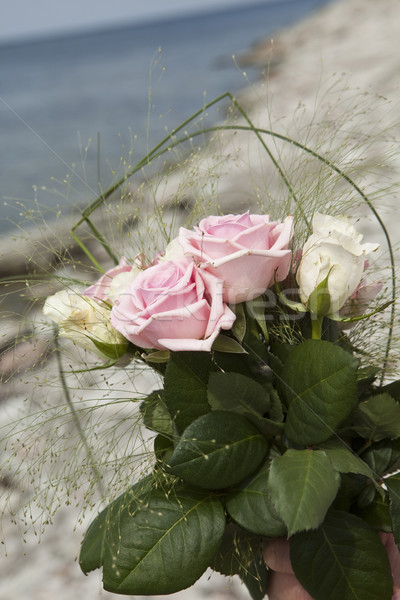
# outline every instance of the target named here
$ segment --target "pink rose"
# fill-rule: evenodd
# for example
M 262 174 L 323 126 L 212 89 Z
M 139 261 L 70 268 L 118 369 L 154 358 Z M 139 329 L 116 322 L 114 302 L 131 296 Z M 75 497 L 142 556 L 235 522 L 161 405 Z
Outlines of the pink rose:
M 383 283 L 380 281 L 376 281 L 368 283 L 365 278 L 362 278 L 357 288 L 347 300 L 340 311 L 340 315 L 343 316 L 354 317 L 362 315 L 368 312 L 370 303 L 374 300 L 383 287 Z
M 359 317 L 368 313 L 370 304 L 382 289 L 383 285 L 382 281 L 376 281 L 369 284 L 363 276 L 358 286 L 351 296 L 346 301 L 339 313 L 340 317 L 349 318 Z M 355 322 L 342 322 L 338 324 L 341 330 L 346 330 L 351 329 Z
M 158 263 L 139 274 L 132 283 L 129 289 L 118 298 L 111 312 L 111 324 L 126 338 L 136 345 L 143 348 L 166 349 L 174 351 L 210 351 L 213 343 L 221 329 L 231 329 L 236 316 L 222 300 L 222 281 L 207 272 L 201 272 L 188 257 L 177 260 Z
M 125 258 L 122 258 L 117 266 L 110 269 L 100 277 L 96 283 L 86 289 L 82 294 L 97 301 L 113 302 L 118 295 L 127 287 L 140 271 L 137 265 L 129 265 Z
M 200 268 L 215 275 L 224 281 L 224 302 L 235 303 L 251 300 L 259 296 L 274 283 L 274 272 L 278 281 L 285 279 L 289 271 L 292 253 L 289 247 L 292 235 L 292 217 L 287 217 L 283 223 L 270 221 L 268 215 L 251 215 L 247 213 L 240 215 L 211 216 L 202 220 L 192 231 L 180 227 L 178 239 L 184 250 L 185 255 L 189 255 L 200 264 Z

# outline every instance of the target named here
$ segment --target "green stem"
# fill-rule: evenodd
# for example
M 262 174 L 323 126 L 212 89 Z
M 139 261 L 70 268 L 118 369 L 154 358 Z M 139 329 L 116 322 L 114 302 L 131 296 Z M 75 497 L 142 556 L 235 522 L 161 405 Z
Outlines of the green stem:
M 102 481 L 101 475 L 96 465 L 95 464 L 92 452 L 88 443 L 83 429 L 71 399 L 62 365 L 61 356 L 61 351 L 59 343 L 57 327 L 54 327 L 55 350 L 59 374 L 60 379 L 64 394 L 66 400 L 79 436 L 85 449 L 89 462 L 91 468 L 95 477 L 97 488 L 101 498 L 105 498 L 105 490 Z
M 272 131 L 260 129 L 255 127 L 244 110 L 232 95 L 227 92 L 207 104 L 187 119 L 176 128 L 158 144 L 140 161 L 121 178 L 110 187 L 103 193 L 98 196 L 82 213 L 82 217 L 71 230 L 73 231 L 85 220 L 112 194 L 128 179 L 152 160 L 158 158 L 163 154 L 182 143 L 196 136 L 212 132 L 232 129 L 253 131 L 266 151 L 288 189 L 296 204 L 299 206 L 298 200 L 290 183 L 287 177 L 266 144 L 260 134 L 265 133 L 283 139 L 284 136 L 275 135 Z M 229 126 L 225 125 L 212 127 L 203 129 L 185 136 L 163 148 L 167 142 L 173 139 L 179 131 L 211 107 L 226 98 L 229 98 L 232 103 L 247 122 L 249 126 Z M 311 227 L 304 213 L 302 215 L 311 234 Z
M 93 255 L 74 232 L 75 231 L 71 230 L 70 233 L 71 236 L 80 247 L 87 256 L 98 269 L 101 273 L 104 273 L 105 271 Z
M 104 238 L 104 236 L 99 232 L 97 228 L 89 218 L 87 218 L 86 221 L 94 234 L 99 243 L 104 247 L 106 251 L 113 260 L 115 263 L 115 265 L 118 265 L 119 261 L 118 259 L 111 249 L 109 245 Z
M 214 105 L 226 98 L 232 98 L 231 93 L 225 93 L 205 105 L 183 122 L 162 140 L 141 160 L 121 178 L 113 184 L 103 193 L 96 198 L 82 213 L 82 217 L 71 230 L 74 230 L 99 206 L 120 187 L 128 179 L 152 160 L 160 156 L 174 146 L 179 144 L 168 145 L 161 153 L 157 153 L 166 143 L 174 138 L 178 132 L 182 130 L 187 125 Z M 185 136 L 182 141 L 189 139 L 194 136 Z M 204 131 L 198 131 L 195 135 L 201 135 Z M 221 129 L 220 127 L 213 130 Z
M 120 179 L 91 203 L 82 213 L 82 217 L 71 230 L 72 233 L 84 220 L 88 221 L 88 217 L 99 206 L 129 178 L 152 160 L 156 159 L 180 144 L 197 136 L 213 132 L 230 130 L 239 131 L 253 131 L 257 136 L 281 175 L 293 198 L 297 202 L 290 183 L 263 140 L 261 134 L 268 135 L 288 143 L 311 155 L 342 177 L 360 196 L 367 205 L 379 223 L 385 237 L 390 259 L 391 269 L 391 294 L 392 302 L 391 315 L 389 321 L 389 328 L 380 384 L 382 387 L 391 349 L 396 311 L 396 289 L 394 253 L 388 232 L 380 216 L 367 196 L 348 175 L 328 159 L 303 144 L 292 139 L 287 136 L 262 128 L 256 128 L 249 119 L 244 111 L 232 95 L 228 91 L 204 106 L 176 128 L 157 145 L 135 166 Z M 222 125 L 206 128 L 182 137 L 177 140 L 172 141 L 176 134 L 206 110 L 224 99 L 229 99 L 247 121 L 248 125 Z M 303 216 L 309 230 L 310 226 L 303 212 Z M 167 147 L 163 147 L 168 141 L 170 142 Z
M 233 96 L 230 96 L 232 102 L 237 109 L 249 125 L 249 130 L 253 131 L 256 135 L 261 144 L 267 153 L 273 164 L 278 171 L 280 176 L 288 189 L 290 194 L 294 201 L 296 205 L 300 210 L 303 218 L 306 224 L 309 234 L 313 233 L 312 232 L 312 228 L 299 202 L 291 184 L 288 178 L 281 167 L 278 162 L 272 154 L 262 137 L 260 135 L 262 131 L 258 128 L 255 127 L 246 113 Z
M 323 317 L 315 315 L 316 314 L 311 314 L 312 337 L 312 339 L 316 339 L 320 340 L 322 335 L 322 327 Z

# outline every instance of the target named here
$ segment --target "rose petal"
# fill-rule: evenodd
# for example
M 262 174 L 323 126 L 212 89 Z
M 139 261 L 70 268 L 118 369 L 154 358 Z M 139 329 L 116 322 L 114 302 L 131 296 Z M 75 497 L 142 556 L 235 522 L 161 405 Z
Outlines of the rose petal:
M 135 267 L 128 264 L 127 260 L 123 257 L 120 261 L 118 265 L 110 269 L 99 278 L 97 282 L 84 290 L 83 295 L 99 300 L 108 300 L 108 293 L 115 277 L 123 273 L 127 273 L 133 270 L 136 274 L 140 271 Z
M 230 303 L 237 303 L 254 299 L 264 293 L 266 289 L 273 284 L 275 271 L 278 282 L 285 279 L 289 271 L 291 260 L 291 250 L 274 251 L 268 250 L 264 251 L 258 250 L 253 251 L 241 250 L 229 256 L 216 260 L 211 263 L 204 263 L 199 266 L 211 272 L 216 276 L 224 279 L 224 301 Z
M 160 339 L 159 341 L 163 346 L 165 348 L 172 351 L 205 351 L 210 352 L 213 344 L 219 333 L 218 331 L 214 331 L 208 338 L 204 340 L 194 339 Z
M 220 217 L 210 217 L 202 221 L 192 232 L 182 227 L 179 233 L 179 239 L 186 254 L 199 262 L 200 266 L 224 281 L 224 302 L 236 303 L 250 300 L 264 293 L 267 288 L 273 285 L 275 271 L 279 282 L 286 277 L 290 268 L 291 254 L 289 246 L 292 235 L 292 217 L 287 217 L 284 223 L 270 222 L 268 215 L 252 215 L 246 213 L 239 216 L 227 215 Z
M 158 264 L 148 269 L 134 281 L 129 292 L 120 296 L 111 311 L 111 324 L 135 345 L 146 348 L 184 350 L 193 348 L 207 350 L 211 348 L 213 341 L 219 334 L 221 328 L 230 328 L 236 317 L 222 300 L 222 283 L 209 273 L 204 276 L 191 260 L 185 257 L 184 261 L 173 261 Z

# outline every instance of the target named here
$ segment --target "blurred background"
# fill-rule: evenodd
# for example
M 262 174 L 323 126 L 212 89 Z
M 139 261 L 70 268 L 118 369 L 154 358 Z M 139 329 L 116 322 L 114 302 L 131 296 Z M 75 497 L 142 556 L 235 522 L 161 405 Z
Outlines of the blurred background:
M 0 276 L 23 274 L 32 255 L 32 239 L 39 238 L 38 263 L 43 249 L 36 228 L 59 212 L 66 216 L 71 209 L 84 207 L 183 120 L 225 91 L 235 92 L 259 79 L 267 61 L 247 62 L 241 58 L 258 43 L 273 36 L 276 31 L 297 22 L 325 4 L 327 0 L 117 0 L 71 0 L 62 3 L 51 0 L 5 0 L 0 21 Z M 5 552 L 0 555 L 0 600 L 53 600 L 109 598 L 119 597 L 102 591 L 100 571 L 84 578 L 76 561 L 82 534 L 91 517 L 88 513 L 85 524 L 77 522 L 81 509 L 66 506 L 58 487 L 47 503 L 61 506 L 44 532 L 31 526 L 23 527 L 23 511 L 17 528 L 10 517 L 38 488 L 42 477 L 54 482 L 67 467 L 68 454 L 60 451 L 62 445 L 74 444 L 70 426 L 52 432 L 46 424 L 38 431 L 32 423 L 17 420 L 32 411 L 33 416 L 48 398 L 51 406 L 65 406 L 48 334 L 43 335 L 39 305 L 29 312 L 17 286 L 5 288 L 2 304 L 0 374 L 2 389 L 0 403 L 0 439 L 16 419 L 17 442 L 9 441 L 1 463 L 0 509 L 4 517 L 0 527 Z M 179 598 L 250 598 L 240 582 L 206 574 L 195 588 L 178 594 Z M 90 374 L 80 382 L 82 395 L 93 400 L 106 384 Z M 34 486 L 23 489 L 24 471 L 39 457 Z M 210 117 L 213 122 L 225 118 L 224 108 Z M 48 288 L 36 288 L 34 296 L 47 296 Z M 150 382 L 138 380 L 134 388 L 148 388 Z M 20 261 L 9 242 L 15 238 Z M 113 393 L 120 397 L 121 387 L 117 381 Z M 112 398 L 112 383 L 107 382 L 107 396 Z M 85 502 L 78 489 L 75 503 Z M 27 243 L 27 255 L 21 248 L 23 237 Z M 94 498 L 92 507 L 95 514 L 99 500 Z M 33 296 L 23 293 L 29 304 Z M 37 516 L 38 507 L 29 509 Z M 46 462 L 49 451 L 53 457 Z
M 45 253 L 45 270 L 52 259 L 48 244 L 41 244 L 39 236 L 49 236 L 49 229 L 35 235 L 35 226 L 88 204 L 175 127 L 208 102 L 227 91 L 240 94 L 254 111 L 258 123 L 269 125 L 269 98 L 274 97 L 277 126 L 287 127 L 281 116 L 295 114 L 293 131 L 320 148 L 340 147 L 355 173 L 363 163 L 374 174 L 363 182 L 378 190 L 386 208 L 386 222 L 398 241 L 398 190 L 393 194 L 393 181 L 398 181 L 398 129 L 390 129 L 394 118 L 398 124 L 400 56 L 395 50 L 399 40 L 400 6 L 397 0 L 284 0 L 105 0 L 34 0 L 4 0 L 0 22 L 0 276 L 20 273 L 25 299 L 20 308 L 20 289 L 5 288 L 0 337 L 0 436 L 9 423 L 17 423 L 3 459 L 8 472 L 0 473 L 1 538 L 5 540 L 4 553 L 0 554 L 0 600 L 87 600 L 120 598 L 102 591 L 100 571 L 84 578 L 76 561 L 83 532 L 98 507 L 98 498 L 73 487 L 77 461 L 69 463 L 61 451 L 64 443 L 74 452 L 71 421 L 58 432 L 50 418 L 42 437 L 41 418 L 34 420 L 46 402 L 64 411 L 65 404 L 47 328 L 44 336 L 40 305 L 50 289 L 45 286 L 25 290 L 25 273 L 32 255 L 37 265 Z M 18 528 L 12 524 L 12 515 L 32 494 L 31 486 L 17 487 L 28 463 L 33 466 L 35 491 L 41 480 L 54 484 L 52 500 L 57 506 L 58 472 L 71 470 L 72 506 L 64 506 L 64 495 L 58 499 L 60 507 L 43 533 L 31 527 L 28 509 L 26 527 L 20 511 Z M 236 579 L 230 580 L 206 573 L 195 587 L 167 598 L 179 600 L 248 600 L 249 595 Z M 114 396 L 131 399 L 130 384 L 97 371 L 81 376 L 76 402 L 97 403 L 106 389 L 109 403 Z M 229 199 L 243 185 L 242 198 L 248 198 L 249 182 L 243 182 L 243 169 L 237 169 L 236 179 L 230 172 L 224 183 Z M 380 128 L 389 133 L 391 163 L 376 142 Z M 364 232 L 369 241 L 385 243 L 374 222 Z M 244 146 L 243 164 L 257 165 L 260 155 Z M 225 118 L 226 104 L 206 118 L 213 124 Z M 32 410 L 34 428 L 20 427 L 18 419 Z M 313 116 L 319 111 L 325 119 L 315 138 Z M 135 388 L 148 390 L 149 380 L 137 378 Z M 98 422 L 112 430 L 115 415 L 111 413 L 109 423 Z M 269 51 L 273 37 L 276 50 L 272 60 Z M 342 131 L 334 140 L 328 137 L 335 129 Z M 300 162 L 298 174 L 302 178 L 304 164 Z M 70 375 L 68 380 L 77 387 L 77 379 Z M 84 516 L 80 511 L 85 503 L 89 508 Z M 351 85 L 357 92 L 346 98 Z M 172 194 L 179 182 L 171 181 Z M 295 120 L 306 113 L 306 121 Z M 70 357 L 79 364 L 80 356 Z
M 72 205 L 81 207 L 97 196 L 100 187 L 105 189 L 132 164 L 138 160 L 168 132 L 208 102 L 226 91 L 234 92 L 258 78 L 265 64 L 247 65 L 245 77 L 239 67 L 241 54 L 279 29 L 295 22 L 325 4 L 327 0 L 176 0 L 115 0 L 111 3 L 104 0 L 71 0 L 67 3 L 50 0 L 10 0 L 4 3 L 0 25 L 0 235 L 13 231 L 15 225 L 35 217 L 35 211 L 42 210 L 48 218 L 59 204 L 64 212 Z

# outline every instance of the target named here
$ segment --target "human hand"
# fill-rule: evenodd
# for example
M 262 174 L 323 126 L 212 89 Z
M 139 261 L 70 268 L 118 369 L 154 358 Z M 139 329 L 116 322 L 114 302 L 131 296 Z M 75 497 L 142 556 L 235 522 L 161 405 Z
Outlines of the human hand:
M 284 538 L 277 538 L 270 541 L 265 545 L 264 552 L 264 559 L 269 568 L 272 570 L 268 591 L 268 600 L 313 600 L 306 590 L 303 588 L 295 576 L 290 561 L 290 543 Z M 392 534 L 380 533 L 380 536 L 387 552 L 391 567 L 394 583 L 392 600 L 400 600 L 400 553 L 395 542 Z

